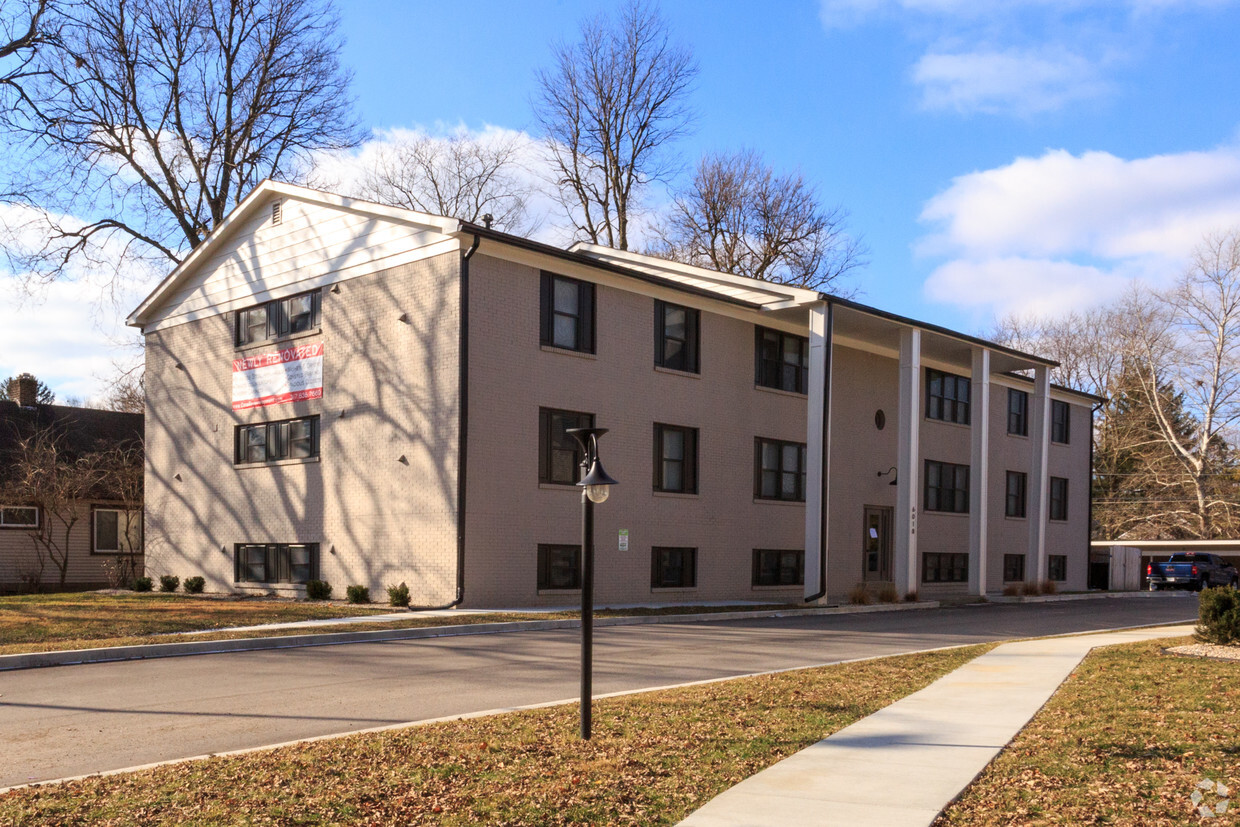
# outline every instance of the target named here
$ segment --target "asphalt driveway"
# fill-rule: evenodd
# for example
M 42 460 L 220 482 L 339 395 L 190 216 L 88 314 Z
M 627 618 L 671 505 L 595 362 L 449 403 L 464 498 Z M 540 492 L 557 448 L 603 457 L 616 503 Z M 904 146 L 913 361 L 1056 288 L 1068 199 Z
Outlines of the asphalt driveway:
M 0 788 L 8 786 L 413 721 L 575 698 L 578 687 L 579 639 L 576 630 L 559 630 L 248 652 L 39 669 L 0 674 Z M 1042 604 L 986 605 L 898 613 L 755 619 L 702 623 L 600 628 L 595 631 L 595 692 L 599 694 L 975 642 L 1196 620 L 1195 595 L 1168 594 Z

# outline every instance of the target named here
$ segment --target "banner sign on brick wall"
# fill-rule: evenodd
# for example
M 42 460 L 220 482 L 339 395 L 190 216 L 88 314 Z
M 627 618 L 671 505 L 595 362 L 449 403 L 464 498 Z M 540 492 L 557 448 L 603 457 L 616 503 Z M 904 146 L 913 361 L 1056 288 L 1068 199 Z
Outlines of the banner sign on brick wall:
M 323 343 L 319 342 L 236 359 L 232 363 L 232 410 L 243 410 L 298 401 L 323 398 Z

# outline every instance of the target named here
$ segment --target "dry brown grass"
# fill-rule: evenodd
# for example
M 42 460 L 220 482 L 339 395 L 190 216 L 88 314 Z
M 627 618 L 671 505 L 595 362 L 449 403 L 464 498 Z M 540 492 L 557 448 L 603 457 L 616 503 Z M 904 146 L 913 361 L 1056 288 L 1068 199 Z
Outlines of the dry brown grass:
M 232 824 L 497 825 L 672 825 L 716 794 L 760 770 L 941 677 L 990 647 L 980 646 L 772 675 L 596 701 L 594 740 L 582 743 L 576 734 L 578 708 L 573 705 L 324 741 L 246 755 L 172 765 L 142 772 L 21 790 L 0 796 L 0 823 L 22 826 Z
M 1240 786 L 1240 663 L 1176 657 L 1162 653 L 1161 647 L 1192 642 L 1185 638 L 1098 649 L 1085 660 L 1056 695 L 953 806 L 935 822 L 936 827 L 1105 824 L 1120 827 L 1155 827 L 1196 823 L 1235 824 L 1235 814 L 1205 822 L 1196 815 L 1190 796 L 1201 780 L 1224 781 L 1235 792 Z

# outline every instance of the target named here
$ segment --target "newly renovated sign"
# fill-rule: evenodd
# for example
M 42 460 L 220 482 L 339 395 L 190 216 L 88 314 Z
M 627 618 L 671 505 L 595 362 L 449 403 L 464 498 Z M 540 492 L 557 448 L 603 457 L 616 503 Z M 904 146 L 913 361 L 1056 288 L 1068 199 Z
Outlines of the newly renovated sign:
M 232 410 L 243 410 L 305 400 L 323 398 L 323 342 L 318 342 L 236 359 L 232 362 Z

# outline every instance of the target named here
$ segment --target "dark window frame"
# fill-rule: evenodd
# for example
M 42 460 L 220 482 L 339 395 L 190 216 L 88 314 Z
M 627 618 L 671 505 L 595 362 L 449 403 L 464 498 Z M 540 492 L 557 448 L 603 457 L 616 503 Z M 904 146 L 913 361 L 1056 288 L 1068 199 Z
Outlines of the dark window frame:
M 694 589 L 698 586 L 696 580 L 697 568 L 697 547 L 681 547 L 653 546 L 651 552 L 651 589 Z M 679 574 L 679 579 L 674 581 L 670 574 Z M 679 565 L 672 565 L 675 558 Z
M 239 309 L 234 314 L 234 345 L 240 348 L 283 339 L 293 336 L 313 333 L 321 329 L 322 301 L 320 288 L 280 299 L 275 299 L 259 304 Z M 254 334 L 254 329 L 263 326 L 249 321 L 250 314 L 261 312 L 264 318 L 265 331 L 261 338 Z M 309 311 L 292 313 L 294 305 L 304 299 L 310 299 Z M 304 323 L 299 321 L 295 330 L 294 319 L 304 319 Z
M 753 549 L 751 580 L 751 587 L 788 587 L 804 585 L 805 556 L 804 549 Z M 787 556 L 793 557 L 792 566 L 787 565 Z
M 970 426 L 971 418 L 971 380 L 966 377 L 926 367 L 925 418 L 928 419 Z
M 1008 408 L 1007 431 L 1008 435 L 1028 436 L 1028 407 L 1029 393 L 1016 389 L 1008 388 Z
M 581 589 L 581 546 L 570 544 L 537 544 L 537 583 L 536 587 L 538 591 L 575 591 Z M 554 564 L 553 555 L 569 554 L 572 558 L 566 570 Z M 570 583 L 566 585 L 556 585 L 555 572 L 565 570 L 571 573 Z
M 1051 423 L 1050 436 L 1051 442 L 1059 444 L 1070 444 L 1071 432 L 1071 408 L 1068 403 L 1060 400 L 1051 400 Z
M 655 423 L 653 443 L 654 451 L 654 466 L 653 489 L 658 492 L 667 493 L 698 494 L 698 428 Z M 681 488 L 670 487 L 667 483 L 667 464 L 678 460 L 666 456 L 667 443 L 666 438 L 669 433 L 678 433 L 682 436 L 681 481 Z
M 1005 491 L 1005 517 L 1012 518 L 1027 518 L 1027 473 L 1008 470 L 1006 474 Z M 1016 490 L 1012 490 L 1014 481 Z
M 91 541 L 90 555 L 115 555 L 142 554 L 144 547 L 144 518 L 142 506 L 135 509 L 128 509 L 121 505 L 111 504 L 92 504 L 89 528 Z M 117 549 L 100 548 L 98 515 L 104 512 L 117 513 Z M 137 549 L 132 551 L 124 549 L 119 541 L 124 528 L 132 526 L 136 519 L 137 529 Z M 122 527 L 122 518 L 128 525 Z
M 1048 555 L 1048 579 L 1057 582 L 1062 582 L 1067 580 L 1067 555 Z
M 540 343 L 545 346 L 563 350 L 593 354 L 596 352 L 596 287 L 594 283 L 543 270 L 540 279 Z M 577 290 L 577 311 L 573 314 L 555 309 L 556 282 L 575 286 Z M 574 319 L 573 344 L 556 343 L 555 322 L 557 315 Z
M 235 426 L 234 445 L 234 466 L 258 466 L 289 461 L 310 461 L 320 457 L 320 414 L 265 422 L 249 423 Z M 305 455 L 294 456 L 292 447 L 295 443 L 308 445 Z M 264 459 L 250 459 L 251 448 L 257 449 L 261 443 Z M 293 437 L 294 430 L 303 424 L 309 426 L 309 434 Z M 264 440 L 260 443 L 252 439 L 261 432 Z
M 1003 582 L 1024 582 L 1026 578 L 1026 554 L 1003 554 Z
M 280 584 L 304 585 L 307 581 L 319 579 L 319 543 L 234 543 L 234 583 Z M 244 576 L 255 570 L 258 561 L 251 559 L 250 554 L 262 556 L 262 579 Z M 306 551 L 305 563 L 295 563 L 294 553 L 300 550 Z M 304 569 L 304 579 L 295 579 L 296 569 Z
M 561 409 L 539 407 L 539 484 L 575 485 L 579 479 L 580 464 L 584 456 L 579 445 L 571 435 L 564 434 L 563 440 L 557 444 L 553 431 L 554 417 L 576 417 L 575 424 L 566 424 L 565 431 L 570 427 L 593 427 L 595 414 Z M 572 479 L 562 479 L 555 476 L 556 468 L 556 452 L 571 451 Z
M 924 463 L 923 486 L 923 508 L 926 512 L 970 514 L 970 466 L 926 459 Z M 938 484 L 931 484 L 936 478 Z M 960 484 L 963 476 L 963 486 Z
M 1048 520 L 1059 521 L 1068 521 L 1068 502 L 1069 480 L 1066 478 L 1050 476 L 1048 490 Z
M 808 394 L 809 341 L 807 337 L 755 325 L 755 385 L 803 395 Z M 787 362 L 790 346 L 794 341 L 797 345 L 800 356 L 799 362 Z M 774 354 L 769 352 L 768 344 L 774 346 Z
M 30 505 L 0 504 L 0 530 L 36 530 L 40 528 L 42 524 L 42 515 L 41 510 L 38 506 Z M 4 519 L 4 512 L 9 511 L 19 511 L 33 511 L 35 518 L 34 523 L 7 523 Z
M 655 300 L 654 334 L 655 338 L 655 365 L 667 369 L 696 374 L 700 372 L 700 310 L 660 300 Z M 682 311 L 685 317 L 684 330 L 684 338 L 678 338 L 668 334 L 668 314 L 673 311 Z M 677 343 L 681 345 L 679 351 L 673 355 L 669 355 L 669 346 Z
M 968 554 L 951 552 L 923 552 L 922 557 L 921 583 L 951 583 L 968 582 Z
M 799 442 L 755 437 L 754 484 L 754 498 L 759 500 L 791 502 L 806 502 L 806 497 L 808 460 L 807 462 L 807 444 Z M 763 464 L 764 454 L 763 447 L 768 444 L 775 446 L 778 466 L 768 470 Z M 799 467 L 793 470 L 785 468 L 785 449 L 789 447 L 795 447 L 799 449 L 797 456 Z M 769 471 L 775 474 L 775 494 L 766 496 L 763 492 L 764 474 Z M 784 477 L 789 474 L 794 474 L 795 491 L 793 496 L 784 496 Z

